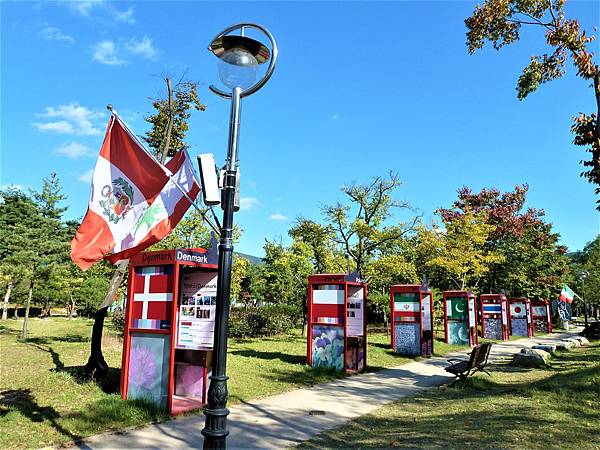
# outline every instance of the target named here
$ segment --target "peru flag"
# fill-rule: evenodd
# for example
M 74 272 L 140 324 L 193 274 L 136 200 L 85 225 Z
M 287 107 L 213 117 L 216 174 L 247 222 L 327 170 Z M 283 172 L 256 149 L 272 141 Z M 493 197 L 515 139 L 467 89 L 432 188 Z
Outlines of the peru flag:
M 122 242 L 121 251 L 105 258 L 114 264 L 120 260 L 127 259 L 140 252 L 169 235 L 185 214 L 191 205 L 188 199 L 195 200 L 200 190 L 200 185 L 196 178 L 195 172 L 190 159 L 186 151 L 182 150 L 175 154 L 171 160 L 166 164 L 166 168 L 173 174 L 161 191 L 144 213 L 135 226 L 128 234 Z
M 155 242 L 165 237 L 174 227 L 182 216 L 179 196 L 168 195 L 160 200 L 163 206 L 175 202 L 175 207 L 158 208 L 158 203 L 154 209 L 166 210 L 178 216 L 177 220 L 168 220 L 169 226 L 159 228 L 166 233 L 161 235 L 155 240 L 145 240 L 139 235 L 145 230 L 147 235 L 150 229 L 143 227 L 149 224 L 147 213 L 166 188 L 171 193 L 168 187 L 172 182 L 167 174 L 175 172 L 175 179 L 188 180 L 190 184 L 187 188 L 193 200 L 199 190 L 189 159 L 184 151 L 179 153 L 164 168 L 145 151 L 118 117 L 112 116 L 110 120 L 93 176 L 92 189 L 87 212 L 71 244 L 71 257 L 74 263 L 84 270 L 109 254 L 120 253 L 130 250 L 130 255 L 138 252 Z M 185 209 L 191 204 L 186 198 Z

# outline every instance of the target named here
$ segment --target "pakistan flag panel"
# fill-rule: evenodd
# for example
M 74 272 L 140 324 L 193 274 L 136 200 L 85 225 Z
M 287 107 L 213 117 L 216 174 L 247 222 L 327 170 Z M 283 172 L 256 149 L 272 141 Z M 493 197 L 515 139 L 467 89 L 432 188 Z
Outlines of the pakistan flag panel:
M 451 297 L 446 299 L 446 307 L 447 315 L 448 319 L 461 320 L 466 320 L 468 317 L 468 305 L 466 297 Z

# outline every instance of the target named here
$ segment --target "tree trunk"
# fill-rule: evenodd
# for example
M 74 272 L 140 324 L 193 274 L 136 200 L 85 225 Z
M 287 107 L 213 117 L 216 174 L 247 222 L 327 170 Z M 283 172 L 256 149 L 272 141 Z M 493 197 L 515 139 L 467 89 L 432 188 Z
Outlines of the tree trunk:
M 386 329 L 386 334 L 389 338 L 390 334 L 390 329 L 389 325 L 388 318 L 386 311 L 385 310 L 383 311 L 384 325 Z
M 111 280 L 108 292 L 102 304 L 96 313 L 94 319 L 90 356 L 84 370 L 87 374 L 96 378 L 102 378 L 108 372 L 108 367 L 103 357 L 101 347 L 101 343 L 104 321 L 109 307 L 115 299 L 120 285 L 122 282 L 128 266 L 128 260 L 120 262 L 115 271 Z
M 104 320 L 107 314 L 108 306 L 106 306 L 98 310 L 95 315 L 95 319 L 92 332 L 91 349 L 91 353 L 85 368 L 85 373 L 97 379 L 104 378 L 108 372 L 108 365 L 103 357 L 101 345 L 103 330 Z
M 165 80 L 167 84 L 168 94 L 168 114 L 169 118 L 165 132 L 165 138 L 164 138 L 162 150 L 159 156 L 159 160 L 161 164 L 164 164 L 168 155 L 170 144 L 172 130 L 173 124 L 173 109 L 172 90 L 171 79 L 167 77 Z
M 70 298 L 68 312 L 68 318 L 70 321 L 73 317 L 73 314 L 75 306 L 75 301 L 72 294 L 70 294 Z
M 29 311 L 32 298 L 32 295 L 34 284 L 33 278 L 30 282 L 30 283 L 27 301 L 25 309 L 24 321 L 22 330 L 22 334 L 21 338 L 23 339 L 27 339 L 28 335 L 28 323 Z
M 2 320 L 7 320 L 7 310 L 13 286 L 13 282 L 11 280 L 8 284 L 6 293 L 4 299 L 2 315 Z

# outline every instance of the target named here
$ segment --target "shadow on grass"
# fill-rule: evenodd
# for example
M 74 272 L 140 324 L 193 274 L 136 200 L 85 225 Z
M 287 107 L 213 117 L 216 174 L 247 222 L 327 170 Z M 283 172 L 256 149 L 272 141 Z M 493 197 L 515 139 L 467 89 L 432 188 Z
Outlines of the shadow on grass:
M 271 352 L 252 350 L 233 350 L 228 353 L 235 355 L 244 357 L 264 359 L 265 360 L 271 360 L 278 359 L 286 363 L 293 364 L 306 365 L 306 357 L 302 355 L 292 355 L 280 352 Z
M 526 448 L 530 446 L 536 448 L 589 448 L 600 441 L 600 411 L 595 405 L 600 393 L 598 347 L 571 354 L 562 354 L 551 360 L 551 367 L 545 371 L 551 375 L 529 381 L 521 375 L 518 383 L 499 376 L 494 380 L 484 375 L 474 377 L 472 383 L 459 382 L 452 388 L 446 387 L 426 392 L 411 399 L 405 399 L 376 414 L 366 415 L 335 430 L 323 433 L 299 448 L 387 448 L 391 447 L 412 448 Z M 519 370 L 518 372 L 536 371 L 537 369 Z M 513 367 L 505 372 L 517 372 Z
M 56 373 L 63 373 L 67 374 L 78 384 L 84 384 L 94 382 L 100 387 L 102 391 L 108 394 L 114 394 L 120 392 L 120 378 L 121 368 L 108 368 L 108 373 L 103 379 L 96 379 L 85 373 L 85 366 L 65 366 L 60 357 L 60 355 L 52 346 L 39 344 L 38 342 L 43 342 L 43 338 L 41 339 L 34 338 L 26 340 L 27 344 L 40 350 L 49 353 L 55 366 L 49 371 Z
M 21 335 L 21 330 L 19 330 L 15 328 L 9 327 L 3 324 L 0 324 L 0 334 L 19 336 Z
M 0 417 L 6 416 L 11 410 L 15 410 L 33 422 L 42 422 L 47 421 L 59 433 L 72 439 L 77 439 L 79 436 L 72 433 L 57 422 L 61 417 L 59 413 L 52 407 L 46 406 L 41 406 L 36 402 L 35 398 L 30 389 L 15 389 L 13 390 L 7 390 L 0 392 Z
M 90 337 L 72 333 L 59 336 L 50 336 L 27 338 L 22 342 L 28 343 L 46 345 L 53 342 L 76 343 L 83 343 L 92 341 Z

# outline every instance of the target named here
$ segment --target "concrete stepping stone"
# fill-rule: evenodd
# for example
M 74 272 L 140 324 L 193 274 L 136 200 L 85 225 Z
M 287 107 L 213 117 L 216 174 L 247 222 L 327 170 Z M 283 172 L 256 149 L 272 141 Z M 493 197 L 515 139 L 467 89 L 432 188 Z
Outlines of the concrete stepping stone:
M 552 355 L 556 353 L 557 347 L 555 344 L 551 344 L 539 343 L 532 347 L 532 349 L 541 350 L 547 352 Z
M 573 342 L 564 340 L 555 343 L 557 350 L 563 351 L 567 351 L 575 347 L 575 344 Z
M 581 342 L 575 338 L 564 338 L 566 339 L 562 339 L 562 341 L 567 342 L 572 342 L 575 347 L 579 347 L 581 346 Z
M 550 353 L 543 350 L 537 349 L 527 349 L 523 348 L 521 352 L 514 355 L 514 358 L 511 364 L 514 366 L 527 367 L 543 367 L 547 365 L 548 360 L 550 356 Z

